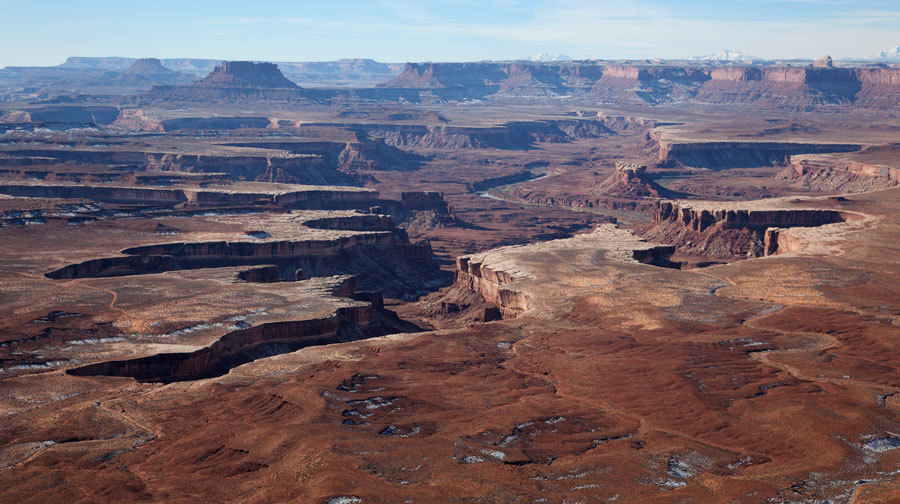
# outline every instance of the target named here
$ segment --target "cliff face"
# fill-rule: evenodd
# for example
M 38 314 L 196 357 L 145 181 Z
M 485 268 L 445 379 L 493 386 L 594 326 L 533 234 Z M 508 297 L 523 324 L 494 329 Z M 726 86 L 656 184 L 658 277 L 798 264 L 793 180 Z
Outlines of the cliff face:
M 774 163 L 785 163 L 789 157 L 796 154 L 846 152 L 858 151 L 862 146 L 858 144 L 823 144 L 780 142 L 716 142 L 668 141 L 659 139 L 659 163 L 670 164 L 674 163 L 694 167 L 716 169 L 768 166 Z
M 834 155 L 799 155 L 791 156 L 787 167 L 776 176 L 780 179 L 802 184 L 807 187 L 822 191 L 839 192 L 864 192 L 894 187 L 900 184 L 900 167 L 882 163 L 878 161 L 894 156 L 894 152 L 900 153 L 900 144 L 865 148 L 858 153 L 846 156 Z
M 444 282 L 444 276 L 433 262 L 433 253 L 429 243 L 410 243 L 406 231 L 395 227 L 391 218 L 386 216 L 362 214 L 321 218 L 310 221 L 310 229 L 339 229 L 344 232 L 322 233 L 326 238 L 290 239 L 249 239 L 229 241 L 204 241 L 167 243 L 129 248 L 121 251 L 121 256 L 94 259 L 67 266 L 45 274 L 52 279 L 91 278 L 152 274 L 170 271 L 219 267 L 256 266 L 238 275 L 248 281 L 267 281 L 295 279 L 299 269 L 305 278 L 349 274 L 357 276 L 361 285 L 368 290 L 378 289 L 393 297 L 415 297 L 420 293 L 439 286 Z
M 758 257 L 770 254 L 770 248 L 777 247 L 768 233 L 771 228 L 814 227 L 845 221 L 844 217 L 840 211 L 813 209 L 759 209 L 735 207 L 731 208 L 717 208 L 704 206 L 701 202 L 696 208 L 689 206 L 690 202 L 678 203 L 670 201 L 658 201 L 655 206 L 649 227 L 644 234 L 646 238 L 673 244 L 680 253 L 719 259 Z
M 183 172 L 227 173 L 232 180 L 238 180 L 328 185 L 356 185 L 360 183 L 350 175 L 341 172 L 339 160 L 332 161 L 322 153 L 309 155 L 275 155 L 271 156 L 253 155 L 207 155 L 130 151 L 110 151 L 34 149 L 16 151 L 18 155 L 34 157 L 46 157 L 56 159 L 62 162 L 107 164 L 128 164 L 135 165 L 145 170 Z M 383 160 L 376 157 L 373 163 L 378 164 Z
M 190 130 L 227 130 L 247 128 L 265 128 L 269 126 L 271 121 L 266 117 L 195 117 L 191 118 L 181 118 L 164 120 L 160 122 L 163 130 L 167 132 L 187 129 Z
M 26 184 L 0 184 L 0 194 L 28 197 L 81 199 L 85 198 L 102 202 L 140 204 L 159 206 L 216 207 L 243 207 L 263 205 L 276 205 L 299 208 L 316 209 L 361 208 L 376 203 L 378 195 L 377 191 L 355 190 L 343 190 L 336 188 L 283 191 L 279 193 L 267 193 L 224 189 L 220 190 L 201 190 L 178 188 L 173 189 L 117 186 L 89 185 Z
M 210 346 L 188 353 L 169 353 L 134 359 L 102 362 L 68 370 L 68 374 L 78 376 L 90 376 L 94 375 L 130 377 L 140 382 L 156 382 L 167 383 L 202 379 L 224 375 L 233 368 L 260 358 L 298 350 L 304 347 L 342 342 L 387 334 L 418 330 L 414 326 L 400 321 L 393 312 L 384 309 L 380 294 L 376 292 L 356 292 L 355 281 L 351 278 L 334 291 L 334 296 L 358 298 L 362 301 L 338 309 L 330 316 L 313 319 L 265 323 L 244 329 L 239 329 L 226 334 Z
M 616 134 L 608 127 L 603 119 L 573 119 L 567 120 L 529 121 L 511 122 L 500 126 L 479 128 L 468 127 L 396 125 L 359 126 L 360 131 L 369 138 L 382 139 L 388 145 L 396 147 L 471 149 L 484 148 L 511 149 L 526 149 L 531 147 L 534 142 L 548 142 L 563 143 L 586 138 L 596 138 Z
M 480 295 L 488 302 L 498 306 L 503 318 L 514 318 L 526 311 L 529 306 L 528 296 L 523 292 L 505 287 L 516 280 L 510 273 L 500 270 L 495 270 L 469 257 L 459 257 L 457 261 L 457 268 L 455 285 L 463 287 Z
M 793 227 L 797 226 L 810 227 L 845 221 L 840 212 L 832 210 L 809 210 L 805 209 L 783 210 L 717 209 L 697 209 L 667 201 L 659 201 L 656 206 L 651 220 L 651 224 L 660 224 L 668 222 L 678 223 L 694 231 L 702 232 L 711 227 L 715 226 L 725 229 L 744 228 L 763 231 L 770 227 Z

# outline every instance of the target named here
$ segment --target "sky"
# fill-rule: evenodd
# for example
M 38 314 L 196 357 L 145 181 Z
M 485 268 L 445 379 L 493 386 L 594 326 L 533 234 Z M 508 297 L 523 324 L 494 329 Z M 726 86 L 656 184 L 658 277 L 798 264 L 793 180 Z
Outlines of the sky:
M 415 1 L 399 0 L 217 0 L 0 0 L 0 66 L 59 65 L 69 56 L 175 57 L 272 61 L 326 61 L 344 58 L 370 58 L 386 62 L 427 61 L 469 61 L 516 59 L 540 53 L 562 53 L 578 59 L 621 59 L 688 58 L 728 49 L 763 58 L 818 58 L 828 54 L 837 59 L 875 56 L 878 52 L 900 45 L 900 0 L 423 0 Z

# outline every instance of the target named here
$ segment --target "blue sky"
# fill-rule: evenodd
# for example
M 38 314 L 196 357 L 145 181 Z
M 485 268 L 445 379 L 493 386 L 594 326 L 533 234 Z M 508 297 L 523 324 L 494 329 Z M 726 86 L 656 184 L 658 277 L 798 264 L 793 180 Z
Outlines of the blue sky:
M 353 0 L 299 1 L 85 0 L 0 0 L 0 66 L 59 64 L 68 56 L 183 57 L 285 61 L 322 61 L 350 57 L 365 57 L 385 61 L 467 61 L 489 59 L 512 59 L 543 52 L 564 53 L 576 58 L 676 58 L 700 55 L 728 49 L 764 58 L 866 57 L 900 44 L 900 0 L 689 0 L 685 1 L 645 0 L 441 0 Z

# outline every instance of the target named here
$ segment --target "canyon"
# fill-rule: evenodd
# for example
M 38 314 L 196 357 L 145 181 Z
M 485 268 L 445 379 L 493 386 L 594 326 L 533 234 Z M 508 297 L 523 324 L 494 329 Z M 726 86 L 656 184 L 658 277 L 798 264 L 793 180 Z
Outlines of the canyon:
M 805 502 L 890 503 L 900 498 L 900 386 L 898 382 L 900 187 L 899 68 L 840 62 L 573 61 L 385 64 L 363 59 L 303 63 L 75 57 L 58 67 L 0 69 L 0 483 L 4 500 L 20 502 L 306 502 L 324 504 L 411 502 Z

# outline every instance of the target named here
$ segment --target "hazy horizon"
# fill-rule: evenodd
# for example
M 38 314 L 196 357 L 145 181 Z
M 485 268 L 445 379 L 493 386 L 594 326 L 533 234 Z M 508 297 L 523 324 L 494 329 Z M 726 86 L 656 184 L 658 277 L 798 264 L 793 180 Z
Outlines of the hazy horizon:
M 900 7 L 893 1 L 799 0 L 738 0 L 727 5 L 707 0 L 673 1 L 619 0 L 596 2 L 573 0 L 559 2 L 506 0 L 479 2 L 471 0 L 409 2 L 389 0 L 371 2 L 341 1 L 303 6 L 281 0 L 255 3 L 252 7 L 240 2 L 157 2 L 150 8 L 137 9 L 134 5 L 98 0 L 73 3 L 50 1 L 0 0 L 4 15 L 0 25 L 8 40 L 25 41 L 17 50 L 0 53 L 0 66 L 49 66 L 63 63 L 68 56 L 141 58 L 145 57 L 272 61 L 328 61 L 346 58 L 367 58 L 385 62 L 513 60 L 539 53 L 563 53 L 575 59 L 686 59 L 728 49 L 763 59 L 816 59 L 828 54 L 837 59 L 868 59 L 900 44 Z

